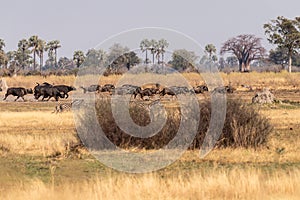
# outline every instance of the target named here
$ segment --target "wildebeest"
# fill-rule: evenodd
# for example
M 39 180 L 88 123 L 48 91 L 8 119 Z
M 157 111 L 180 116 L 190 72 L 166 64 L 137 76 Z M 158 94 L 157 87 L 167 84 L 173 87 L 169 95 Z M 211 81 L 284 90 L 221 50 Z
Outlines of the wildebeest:
M 168 89 L 172 90 L 176 95 L 183 94 L 190 94 L 191 91 L 185 86 L 173 86 Z
M 52 87 L 57 88 L 60 93 L 64 93 L 63 94 L 67 100 L 68 96 L 69 98 L 68 92 L 75 90 L 76 90 L 76 88 L 72 86 L 62 85 L 56 85 Z
M 115 88 L 116 87 L 112 84 L 106 84 L 100 88 L 100 92 L 113 92 L 113 91 Z
M 176 93 L 174 91 L 169 88 L 163 88 L 162 92 L 161 90 L 159 94 L 161 95 L 159 96 L 165 96 L 166 94 L 172 96 L 176 96 Z
M 81 87 L 83 86 L 79 87 L 82 88 L 84 93 L 89 92 L 99 92 L 101 88 L 101 86 L 99 85 L 91 85 L 88 87 Z
M 203 93 L 206 91 L 208 91 L 208 87 L 204 85 L 199 85 L 201 86 L 194 87 L 193 89 L 196 94 Z
M 33 93 L 32 89 L 26 89 L 22 87 L 11 87 L 13 88 L 8 88 L 4 98 L 3 100 L 7 100 L 5 99 L 10 95 L 17 96 L 17 97 L 14 101 L 18 100 L 20 97 L 24 100 L 22 101 L 25 101 L 24 96 L 27 94 L 31 94 Z
M 149 97 L 154 95 L 158 93 L 158 89 L 154 88 L 146 88 L 142 90 L 140 87 L 137 88 L 136 89 L 133 93 L 135 99 L 138 94 L 141 96 L 142 100 L 144 96 L 148 96 Z
M 218 87 L 213 90 L 213 93 L 217 93 L 215 92 L 220 93 L 224 93 L 222 94 L 229 93 L 233 93 L 234 89 L 235 90 L 232 86 L 228 85 L 230 86 L 223 86 L 225 87 L 222 86 Z
M 63 98 L 65 97 L 63 92 L 61 92 L 56 88 L 52 85 L 46 82 L 44 82 L 44 83 L 40 85 L 38 82 L 34 89 L 34 93 L 35 99 L 37 99 L 38 100 L 40 96 L 43 96 L 42 101 L 46 98 L 48 98 L 47 101 L 49 101 L 49 99 L 53 97 L 57 102 L 59 98 Z
M 125 84 L 120 87 L 115 88 L 114 93 L 118 95 L 122 95 L 129 94 L 134 95 L 134 94 L 138 87 L 139 89 L 140 87 L 133 85 L 127 84 Z

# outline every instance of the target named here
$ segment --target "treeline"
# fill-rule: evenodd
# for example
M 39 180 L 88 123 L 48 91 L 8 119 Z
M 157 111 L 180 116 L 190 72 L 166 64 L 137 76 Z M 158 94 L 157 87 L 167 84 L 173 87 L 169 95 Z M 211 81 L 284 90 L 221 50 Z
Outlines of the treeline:
M 195 71 L 198 66 L 208 62 L 214 63 L 220 70 L 227 71 L 233 71 L 248 72 L 254 69 L 260 71 L 278 71 L 286 69 L 290 72 L 292 71 L 292 66 L 296 66 L 295 71 L 299 71 L 300 63 L 300 57 L 299 53 L 300 45 L 300 17 L 295 17 L 295 19 L 290 19 L 280 16 L 263 25 L 267 39 L 271 43 L 278 46 L 268 52 L 261 44 L 262 39 L 250 34 L 244 34 L 233 37 L 224 42 L 218 52 L 214 44 L 207 44 L 204 49 L 205 55 L 200 58 L 195 52 L 184 49 L 178 49 L 173 51 L 168 60 L 165 59 L 166 52 L 169 45 L 167 39 L 143 39 L 139 44 L 141 53 L 143 53 L 143 58 L 138 57 L 137 52 L 132 51 L 127 47 L 120 44 L 115 44 L 109 48 L 107 52 L 102 49 L 90 49 L 86 53 L 80 50 L 74 51 L 72 58 L 63 57 L 57 58 L 57 52 L 62 46 L 59 40 L 55 40 L 47 42 L 35 35 L 27 39 L 22 39 L 18 42 L 16 50 L 4 52 L 5 41 L 0 38 L 0 76 L 11 76 L 17 74 L 30 75 L 51 73 L 57 75 L 76 74 L 81 66 L 98 67 L 106 67 L 106 74 L 117 73 L 124 73 L 132 67 L 138 64 L 167 66 L 179 71 L 189 72 Z M 48 58 L 44 63 L 44 56 L 47 52 Z

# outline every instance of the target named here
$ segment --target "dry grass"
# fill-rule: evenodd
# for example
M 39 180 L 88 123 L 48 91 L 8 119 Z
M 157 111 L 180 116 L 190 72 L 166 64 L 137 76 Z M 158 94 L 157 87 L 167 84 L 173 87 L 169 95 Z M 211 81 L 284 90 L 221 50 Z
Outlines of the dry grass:
M 287 172 L 279 171 L 272 174 L 266 174 L 259 170 L 252 169 L 244 170 L 237 169 L 233 170 L 218 171 L 211 174 L 199 174 L 191 171 L 189 176 L 180 175 L 168 178 L 154 174 L 136 175 L 128 175 L 124 174 L 105 177 L 97 177 L 93 179 L 75 183 L 66 181 L 56 186 L 47 185 L 40 181 L 36 180 L 32 181 L 28 184 L 22 184 L 18 185 L 19 191 L 12 188 L 7 191 L 0 193 L 0 199 L 11 199 L 15 200 L 20 199 L 105 199 L 128 199 L 132 200 L 137 199 L 298 199 L 300 192 L 300 170 L 295 170 Z
M 113 172 L 91 162 L 91 158 L 87 156 L 83 158 L 64 157 L 60 160 L 53 159 L 54 165 L 48 163 L 49 155 L 64 154 L 68 145 L 77 142 L 72 113 L 50 114 L 56 103 L 4 103 L 0 102 L 0 168 L 3 176 L 0 177 L 0 199 L 299 199 L 300 193 L 300 171 L 299 166 L 300 160 L 299 133 L 300 115 L 299 108 L 269 107 L 263 107 L 260 112 L 270 119 L 275 128 L 267 142 L 267 146 L 255 150 L 240 148 L 236 149 L 228 148 L 214 150 L 203 159 L 199 159 L 199 151 L 187 151 L 180 160 L 167 168 L 150 174 L 134 175 Z M 221 74 L 225 84 L 230 83 L 239 89 L 241 84 L 247 84 L 257 88 L 262 88 L 299 90 L 300 84 L 300 73 L 289 74 L 285 73 L 239 73 Z M 75 77 L 71 76 L 59 77 L 51 76 L 46 78 L 29 76 L 29 77 L 6 78 L 9 87 L 15 86 L 34 87 L 35 82 L 44 82 L 73 85 Z M 197 74 L 182 74 L 187 78 L 192 86 L 202 84 L 202 78 Z M 101 83 L 116 83 L 122 76 L 110 76 L 101 78 Z M 93 170 L 99 172 L 97 177 L 90 179 Z M 291 93 L 295 100 L 299 100 L 298 93 Z M 80 181 L 74 181 L 72 176 L 81 177 Z
M 240 88 L 241 84 L 247 85 L 251 85 L 254 89 L 257 88 L 269 87 L 271 89 L 299 89 L 300 85 L 300 73 L 294 73 L 290 74 L 284 71 L 280 73 L 268 72 L 260 73 L 256 72 L 248 73 L 236 73 L 238 72 L 228 74 L 224 73 L 218 74 L 223 78 L 224 84 L 228 85 L 230 82 L 233 87 Z M 34 87 L 36 82 L 40 82 L 41 83 L 46 81 L 50 83 L 58 84 L 62 84 L 73 85 L 76 78 L 75 76 L 51 76 L 44 78 L 40 76 L 20 76 L 16 77 L 9 77 L 5 78 L 9 87 L 17 86 L 30 87 Z M 204 82 L 202 77 L 207 77 L 207 74 L 187 73 L 183 73 L 182 76 L 187 79 L 189 83 L 193 86 L 203 84 Z M 102 84 L 110 83 L 115 84 L 123 77 L 120 75 L 113 75 L 106 77 L 102 76 L 100 82 Z M 139 74 L 139 79 L 149 78 L 149 74 Z M 157 75 L 164 79 L 168 78 L 170 81 L 171 75 Z M 129 77 L 137 75 L 125 75 Z M 176 84 L 176 82 L 173 83 Z
M 65 151 L 66 146 L 70 143 L 74 143 L 78 140 L 75 136 L 74 124 L 72 116 L 72 113 L 65 113 L 58 115 L 45 112 L 0 112 L 0 144 L 3 149 L 7 149 L 9 153 L 33 155 L 42 155 L 46 156 L 57 152 L 61 153 Z

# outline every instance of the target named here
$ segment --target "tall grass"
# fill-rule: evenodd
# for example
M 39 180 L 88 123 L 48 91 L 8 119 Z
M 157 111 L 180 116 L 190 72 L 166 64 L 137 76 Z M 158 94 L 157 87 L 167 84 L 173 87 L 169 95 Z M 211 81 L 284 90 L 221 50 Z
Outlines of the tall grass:
M 284 71 L 279 73 L 270 72 L 266 72 L 258 73 L 259 72 L 243 73 L 234 72 L 232 73 L 225 73 L 221 72 L 220 75 L 226 85 L 230 84 L 234 87 L 238 88 L 242 85 L 250 85 L 254 88 L 268 87 L 272 89 L 299 89 L 300 85 L 300 73 L 298 72 L 292 73 L 290 74 Z M 17 86 L 30 87 L 34 87 L 37 81 L 41 83 L 46 81 L 50 83 L 58 84 L 62 84 L 73 85 L 76 77 L 71 75 L 67 76 L 56 76 L 52 75 L 45 78 L 41 76 L 25 76 L 9 77 L 5 77 L 6 80 L 9 87 Z M 204 84 L 204 80 L 203 77 L 207 76 L 206 74 L 190 73 L 183 73 L 182 76 L 187 79 L 189 83 L 193 86 Z M 109 83 L 116 84 L 119 79 L 123 76 L 121 75 L 111 75 L 107 77 L 102 76 L 99 83 L 104 84 Z M 138 76 L 141 78 L 145 77 L 149 77 L 149 74 L 145 74 L 131 75 L 128 76 Z M 161 75 L 161 76 L 169 79 L 170 76 Z
M 26 184 L 17 184 L 17 186 L 0 193 L 0 199 L 16 200 L 21 199 L 26 200 L 41 199 L 45 200 L 50 199 L 117 199 L 128 199 L 132 200 L 139 199 L 298 199 L 300 192 L 300 170 L 294 170 L 289 172 L 279 171 L 269 174 L 264 173 L 260 170 L 252 169 L 245 170 L 239 169 L 217 171 L 211 174 L 199 174 L 195 172 L 191 172 L 188 176 L 181 174 L 175 176 L 167 177 L 161 176 L 157 174 L 131 175 L 124 174 L 104 177 L 99 176 L 94 179 L 77 182 L 64 182 L 54 186 L 48 185 L 38 180 L 34 180 Z
M 71 113 L 65 113 L 61 115 L 57 115 L 45 112 L 1 112 L 0 115 L 0 155 L 6 153 L 20 154 L 37 155 L 42 155 L 46 156 L 57 153 L 62 154 L 65 152 L 69 145 L 78 142 L 74 128 L 74 124 Z

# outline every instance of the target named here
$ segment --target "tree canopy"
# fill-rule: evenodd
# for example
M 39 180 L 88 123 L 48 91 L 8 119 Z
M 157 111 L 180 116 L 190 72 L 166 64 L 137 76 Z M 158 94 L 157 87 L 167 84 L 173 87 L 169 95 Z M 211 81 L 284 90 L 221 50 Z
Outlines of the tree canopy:
M 266 51 L 264 47 L 262 47 L 261 42 L 261 38 L 257 38 L 255 35 L 247 34 L 242 34 L 244 35 L 239 35 L 226 41 L 221 48 L 220 54 L 224 54 L 227 52 L 231 53 L 237 57 L 239 64 L 239 70 L 240 72 L 249 71 L 250 69 L 250 65 L 251 61 L 263 58 L 265 55 Z
M 271 21 L 270 23 L 264 24 L 265 33 L 270 43 L 278 45 L 279 48 L 286 48 L 288 51 L 288 71 L 291 72 L 292 59 L 292 55 L 296 53 L 299 50 L 300 46 L 300 17 L 296 17 L 294 20 L 285 18 L 286 17 L 280 16 L 276 19 Z
M 183 71 L 188 69 L 189 68 L 193 68 L 195 64 L 198 57 L 195 53 L 196 52 L 185 50 L 187 49 L 177 49 L 179 50 L 175 50 L 172 55 L 172 60 L 170 63 L 174 69 L 178 70 L 179 71 Z

